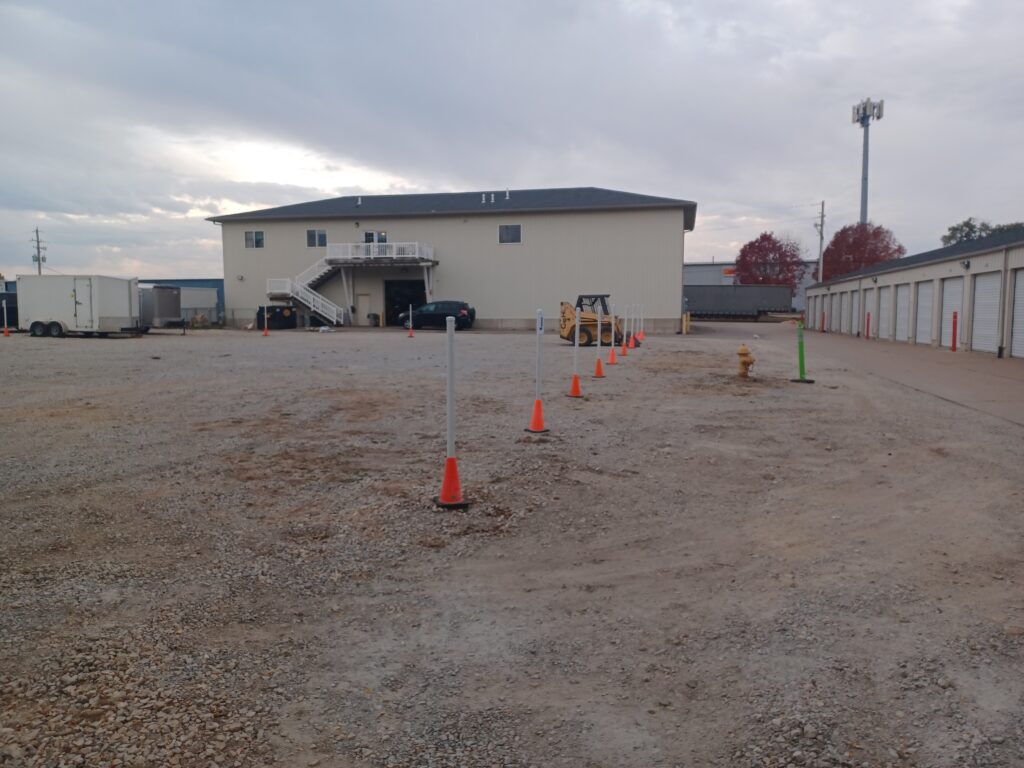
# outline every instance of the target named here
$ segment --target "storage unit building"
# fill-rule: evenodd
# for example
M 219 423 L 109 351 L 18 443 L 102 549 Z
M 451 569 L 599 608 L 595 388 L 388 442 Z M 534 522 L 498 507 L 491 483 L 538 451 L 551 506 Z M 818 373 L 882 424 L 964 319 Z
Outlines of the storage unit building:
M 993 353 L 998 356 L 1024 357 L 1024 227 L 1017 227 L 988 237 L 881 263 L 813 286 L 807 290 L 808 305 L 826 312 L 834 305 L 840 307 L 847 298 L 851 306 L 851 323 L 840 323 L 841 332 L 863 335 L 869 323 L 871 337 L 948 348 L 953 346 L 954 314 L 956 318 L 956 349 Z M 816 314 L 811 321 L 820 322 Z M 828 321 L 826 327 L 835 330 Z

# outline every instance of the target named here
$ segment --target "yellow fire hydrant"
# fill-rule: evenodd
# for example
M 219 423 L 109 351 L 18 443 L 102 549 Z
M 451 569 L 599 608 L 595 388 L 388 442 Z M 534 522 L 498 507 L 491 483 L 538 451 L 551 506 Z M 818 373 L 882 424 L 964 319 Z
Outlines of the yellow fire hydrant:
M 755 359 L 752 355 L 750 350 L 745 344 L 741 344 L 737 354 L 739 358 L 739 366 L 738 375 L 742 378 L 748 378 L 750 369 L 755 364 Z

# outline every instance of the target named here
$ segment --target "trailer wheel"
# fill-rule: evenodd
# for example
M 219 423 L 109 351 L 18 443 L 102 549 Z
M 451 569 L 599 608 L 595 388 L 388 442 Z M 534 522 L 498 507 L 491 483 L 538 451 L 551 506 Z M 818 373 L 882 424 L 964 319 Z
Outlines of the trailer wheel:
M 55 338 L 60 338 L 64 336 L 64 331 L 63 326 L 58 322 L 54 321 L 49 324 L 48 329 L 50 337 Z
M 34 337 L 42 337 L 46 335 L 47 331 L 46 326 L 44 323 L 36 321 L 31 324 L 30 329 L 30 335 Z

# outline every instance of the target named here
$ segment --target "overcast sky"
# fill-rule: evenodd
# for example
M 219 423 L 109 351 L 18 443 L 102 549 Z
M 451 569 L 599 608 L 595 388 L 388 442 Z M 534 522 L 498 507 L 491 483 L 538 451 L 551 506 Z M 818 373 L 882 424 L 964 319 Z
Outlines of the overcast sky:
M 820 200 L 826 201 L 826 236 L 858 218 L 862 130 L 851 124 L 850 107 L 864 98 L 885 99 L 885 117 L 871 128 L 870 219 L 891 228 L 911 254 L 936 247 L 947 226 L 973 214 L 996 223 L 1024 220 L 1024 45 L 1024 3 L 1019 0 L 786 0 L 589 0 L 249 2 L 0 1 L 0 271 L 7 275 L 32 272 L 30 237 L 40 227 L 52 270 L 150 277 L 221 276 L 220 230 L 206 216 L 354 193 L 597 186 L 698 201 L 697 230 L 687 239 L 687 261 L 733 259 L 741 245 L 766 230 L 795 237 L 816 258 L 818 237 L 812 225 Z

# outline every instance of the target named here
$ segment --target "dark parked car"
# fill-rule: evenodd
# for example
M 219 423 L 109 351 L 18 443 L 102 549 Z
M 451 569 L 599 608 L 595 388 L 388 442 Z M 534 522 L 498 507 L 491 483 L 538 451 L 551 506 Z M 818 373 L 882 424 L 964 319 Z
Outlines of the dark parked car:
M 476 312 L 475 308 L 463 301 L 434 301 L 412 310 L 412 327 L 416 329 L 427 327 L 446 327 L 446 317 L 453 316 L 456 320 L 456 329 L 461 330 L 471 328 L 475 320 Z M 408 311 L 399 314 L 398 318 L 404 327 L 409 327 Z

